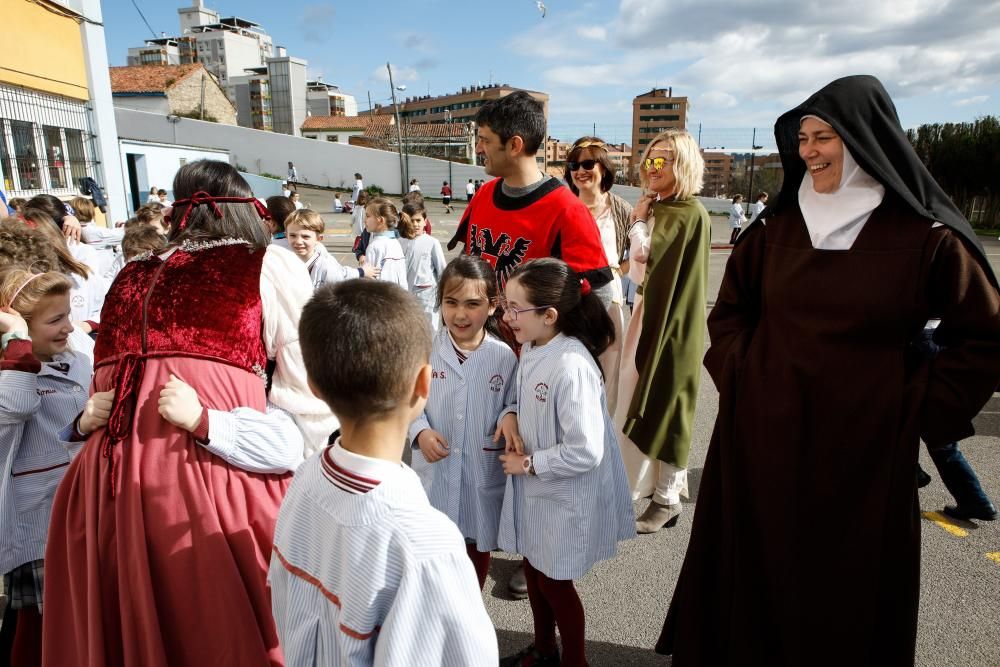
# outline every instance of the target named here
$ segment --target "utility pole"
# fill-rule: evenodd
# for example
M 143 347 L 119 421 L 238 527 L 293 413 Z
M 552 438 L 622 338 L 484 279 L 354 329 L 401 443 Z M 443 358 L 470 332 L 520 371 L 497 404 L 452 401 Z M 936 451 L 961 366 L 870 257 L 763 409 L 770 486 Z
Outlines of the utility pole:
M 755 135 L 756 129 L 754 128 L 753 130 L 751 146 L 752 147 L 750 163 L 750 172 L 748 190 L 748 194 L 746 200 L 749 211 L 749 205 L 753 200 L 754 161 L 757 147 L 755 139 Z
M 454 190 L 455 186 L 453 182 L 452 173 L 452 162 L 450 158 L 450 147 L 452 139 L 452 115 L 450 111 L 446 110 L 445 113 L 448 132 L 446 147 L 446 158 L 448 162 L 448 181 L 454 196 Z
M 367 94 L 369 106 L 369 113 L 371 114 L 373 111 L 373 106 L 372 106 L 370 90 L 366 92 L 368 93 Z
M 405 195 L 407 191 L 407 181 L 404 167 L 402 147 L 402 136 L 398 106 L 396 101 L 395 90 L 390 63 L 386 62 L 388 73 L 396 127 L 397 141 L 397 148 L 399 157 L 400 169 L 400 194 Z

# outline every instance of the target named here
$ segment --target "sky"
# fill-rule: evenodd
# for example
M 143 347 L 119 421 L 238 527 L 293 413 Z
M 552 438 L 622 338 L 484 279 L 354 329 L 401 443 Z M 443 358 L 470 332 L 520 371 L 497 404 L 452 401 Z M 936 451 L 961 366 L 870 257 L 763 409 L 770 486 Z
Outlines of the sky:
M 631 142 L 631 99 L 655 87 L 669 88 L 690 100 L 688 128 L 706 148 L 748 148 L 756 131 L 756 144 L 772 147 L 774 119 L 835 78 L 851 74 L 871 74 L 880 78 L 894 99 L 904 128 L 937 122 L 968 122 L 985 115 L 1000 115 L 1000 0 L 800 0 L 544 0 L 544 17 L 537 0 L 354 0 L 350 2 L 314 0 L 206 0 L 207 7 L 259 23 L 290 55 L 308 60 L 308 72 L 356 97 L 359 109 L 368 109 L 368 93 L 376 104 L 390 101 L 386 62 L 392 63 L 394 82 L 406 86 L 408 95 L 448 94 L 471 84 L 504 83 L 549 94 L 549 134 L 567 142 L 595 131 L 608 142 Z M 139 9 L 157 35 L 179 33 L 177 9 L 191 0 L 102 0 L 110 64 L 126 65 L 127 50 L 151 36 Z

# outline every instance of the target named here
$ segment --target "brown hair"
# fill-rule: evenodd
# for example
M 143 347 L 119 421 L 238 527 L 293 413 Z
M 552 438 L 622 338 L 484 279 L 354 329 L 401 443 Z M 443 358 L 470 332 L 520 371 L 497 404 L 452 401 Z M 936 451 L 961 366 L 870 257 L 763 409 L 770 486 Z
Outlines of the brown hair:
M 430 360 L 431 330 L 426 316 L 415 297 L 390 282 L 353 280 L 321 287 L 303 309 L 299 326 L 300 344 L 310 383 L 338 417 L 362 421 L 379 420 L 408 402 L 416 371 Z
M 72 282 L 62 273 L 52 271 L 37 273 L 23 267 L 12 266 L 0 268 L 0 306 L 9 306 L 19 313 L 29 323 L 42 298 L 52 295 L 63 295 L 69 293 L 72 288 Z
M 122 252 L 126 261 L 145 252 L 155 252 L 166 247 L 166 239 L 153 226 L 146 224 L 136 224 L 126 230 L 122 243 Z
M 573 181 L 569 167 L 569 162 L 578 162 L 581 155 L 585 150 L 590 150 L 594 160 L 601 165 L 603 171 L 600 183 L 600 192 L 607 192 L 612 188 L 617 170 L 610 158 L 604 141 L 597 137 L 585 136 L 576 140 L 567 156 L 567 162 L 564 171 L 564 179 L 571 190 L 575 195 L 579 195 L 579 190 Z
M 74 197 L 70 202 L 70 206 L 73 208 L 75 215 L 81 223 L 93 221 L 95 216 L 95 207 L 91 199 L 83 197 Z
M 492 266 L 480 256 L 461 254 L 448 263 L 442 273 L 437 287 L 436 304 L 438 311 L 442 308 L 443 300 L 457 289 L 459 283 L 467 281 L 475 281 L 481 283 L 483 290 L 483 295 L 491 304 L 496 305 L 499 297 L 499 292 L 496 279 L 496 274 Z M 502 340 L 507 341 L 499 326 L 500 310 L 495 310 L 493 314 L 488 317 L 485 326 L 487 331 Z
M 24 198 L 18 197 L 9 199 L 7 203 L 9 207 L 15 211 L 16 213 L 20 213 L 22 208 L 26 205 L 28 200 Z
M 297 209 L 290 198 L 278 195 L 270 197 L 266 199 L 266 204 L 271 220 L 273 226 L 277 232 L 281 232 L 285 231 L 285 225 L 287 217 Z
M 311 231 L 318 235 L 322 235 L 325 230 L 325 225 L 319 213 L 310 209 L 300 209 L 292 213 L 285 219 L 284 224 L 286 231 L 289 226 L 295 224 L 307 231 Z
M 409 239 L 413 239 L 420 235 L 423 231 L 424 225 L 417 226 L 413 219 L 418 214 L 423 214 L 426 221 L 426 210 L 422 200 L 419 202 L 404 202 L 400 216 L 399 230 L 401 237 Z
M 70 252 L 65 240 L 61 233 L 54 223 L 41 209 L 26 207 L 25 212 L 26 228 L 32 229 L 45 239 L 58 258 L 58 266 L 51 269 L 61 271 L 67 274 L 74 274 L 87 279 L 91 273 L 88 267 L 74 258 Z
M 358 195 L 357 201 L 355 201 L 355 206 L 364 206 L 367 204 L 369 197 L 367 191 L 362 190 Z
M 518 266 L 508 278 L 507 285 L 516 279 L 525 291 L 531 304 L 538 306 L 549 305 L 557 311 L 558 317 L 555 326 L 557 331 L 580 340 L 591 354 L 600 370 L 601 366 L 598 358 L 615 340 L 614 325 L 599 297 L 591 291 L 584 289 L 580 277 L 562 260 L 554 258 L 544 258 L 528 261 Z
M 0 267 L 5 266 L 19 265 L 23 267 L 31 266 L 35 271 L 61 271 L 62 269 L 59 256 L 46 236 L 40 232 L 28 226 L 23 220 L 12 217 L 0 219 Z
M 366 206 L 366 213 L 384 218 L 387 229 L 395 229 L 399 221 L 399 216 L 396 208 L 391 201 L 383 197 L 374 197 Z

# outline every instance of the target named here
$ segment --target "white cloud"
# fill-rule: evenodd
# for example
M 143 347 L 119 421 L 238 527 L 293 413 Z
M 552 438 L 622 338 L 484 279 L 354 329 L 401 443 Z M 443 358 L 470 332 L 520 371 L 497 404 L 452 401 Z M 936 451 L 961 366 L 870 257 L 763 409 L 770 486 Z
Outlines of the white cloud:
M 335 12 L 333 4 L 329 2 L 318 4 L 308 5 L 303 8 L 298 20 L 298 28 L 303 39 L 308 42 L 321 43 L 325 42 L 331 37 Z
M 416 68 L 405 66 L 399 66 L 389 63 L 392 70 L 393 82 L 398 85 L 401 82 L 414 81 L 419 78 Z M 389 82 L 389 72 L 385 66 L 379 66 L 373 70 L 369 77 L 377 81 Z
M 607 39 L 607 28 L 600 26 L 582 26 L 577 28 L 577 34 L 581 37 L 587 39 L 599 41 L 603 41 Z
M 720 91 L 711 91 L 701 94 L 697 99 L 697 103 L 700 107 L 705 108 L 711 107 L 718 108 L 728 108 L 735 107 L 738 103 L 737 98 L 728 93 Z
M 959 107 L 971 105 L 977 105 L 983 103 L 989 99 L 989 95 L 979 95 L 959 100 L 953 103 L 953 106 Z

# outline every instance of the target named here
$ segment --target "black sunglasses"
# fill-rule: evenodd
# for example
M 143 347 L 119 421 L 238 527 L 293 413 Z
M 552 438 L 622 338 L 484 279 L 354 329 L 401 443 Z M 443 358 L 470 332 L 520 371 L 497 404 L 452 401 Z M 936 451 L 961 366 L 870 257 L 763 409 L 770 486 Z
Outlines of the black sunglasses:
M 575 172 L 582 167 L 585 170 L 589 171 L 593 169 L 598 162 L 593 159 L 589 159 L 578 162 L 572 161 L 568 162 L 568 167 L 571 172 Z

